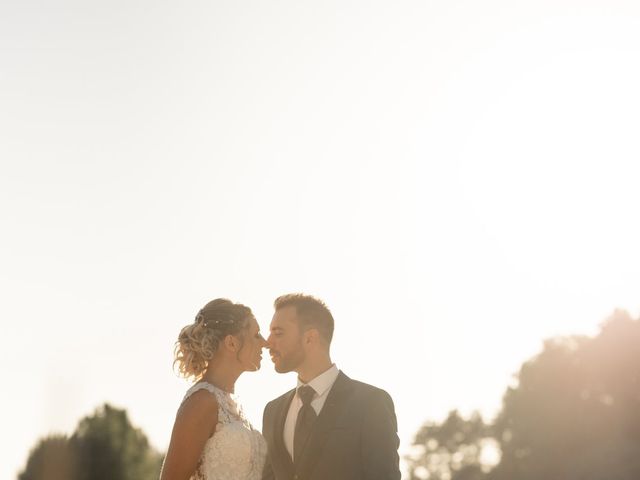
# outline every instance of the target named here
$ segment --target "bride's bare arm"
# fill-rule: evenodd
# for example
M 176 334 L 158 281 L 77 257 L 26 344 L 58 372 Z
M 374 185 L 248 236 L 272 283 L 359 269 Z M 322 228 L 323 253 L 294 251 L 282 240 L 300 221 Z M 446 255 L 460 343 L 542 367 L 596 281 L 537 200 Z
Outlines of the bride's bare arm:
M 188 480 L 194 473 L 206 442 L 214 433 L 218 418 L 218 406 L 215 396 L 204 390 L 200 390 L 191 395 L 183 404 L 177 413 L 168 450 L 161 471 L 160 480 Z

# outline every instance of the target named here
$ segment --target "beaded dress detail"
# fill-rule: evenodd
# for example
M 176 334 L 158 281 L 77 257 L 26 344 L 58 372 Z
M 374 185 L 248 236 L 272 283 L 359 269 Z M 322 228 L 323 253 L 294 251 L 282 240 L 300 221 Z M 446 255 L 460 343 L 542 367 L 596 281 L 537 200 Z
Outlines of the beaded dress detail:
M 216 397 L 218 405 L 218 421 L 215 432 L 206 442 L 196 471 L 190 480 L 260 480 L 266 457 L 267 447 L 264 439 L 260 432 L 254 429 L 231 394 L 207 382 L 201 382 L 192 386 L 185 395 L 183 402 L 194 393 L 200 390 L 205 389 Z

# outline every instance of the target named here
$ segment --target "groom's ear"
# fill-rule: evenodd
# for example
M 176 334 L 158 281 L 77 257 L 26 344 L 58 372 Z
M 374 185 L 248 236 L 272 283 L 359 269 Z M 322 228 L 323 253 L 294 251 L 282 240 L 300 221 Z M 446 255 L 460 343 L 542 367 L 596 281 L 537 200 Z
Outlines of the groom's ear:
M 318 341 L 319 337 L 319 333 L 317 329 L 313 328 L 309 328 L 305 333 L 304 337 L 304 341 L 306 344 L 310 344 L 315 343 Z

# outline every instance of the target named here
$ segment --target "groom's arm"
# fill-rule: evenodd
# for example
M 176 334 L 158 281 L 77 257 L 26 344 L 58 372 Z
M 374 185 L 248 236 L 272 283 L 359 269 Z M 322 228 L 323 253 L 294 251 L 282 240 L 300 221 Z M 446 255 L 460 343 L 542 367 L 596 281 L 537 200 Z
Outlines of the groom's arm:
M 271 442 L 270 420 L 270 416 L 268 411 L 271 404 L 270 403 L 265 406 L 263 414 L 263 418 L 262 431 L 264 437 L 267 442 L 268 450 L 265 464 L 262 476 L 262 480 L 274 480 L 275 478 L 271 462 L 271 451 L 272 447 Z
M 269 456 L 267 456 L 267 459 L 264 467 L 262 476 L 262 480 L 274 480 L 274 475 Z
M 400 480 L 401 476 L 399 468 L 399 458 L 398 454 L 399 440 L 397 433 L 397 422 L 392 399 L 385 391 L 376 389 L 366 407 L 362 436 L 362 447 L 364 480 Z

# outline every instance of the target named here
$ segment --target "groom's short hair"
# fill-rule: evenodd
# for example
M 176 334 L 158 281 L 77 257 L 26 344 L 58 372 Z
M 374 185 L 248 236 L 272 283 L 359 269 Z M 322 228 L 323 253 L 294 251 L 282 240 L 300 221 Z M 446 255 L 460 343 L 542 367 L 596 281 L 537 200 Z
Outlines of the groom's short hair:
M 302 329 L 306 327 L 315 328 L 326 342 L 330 344 L 333 336 L 334 328 L 334 319 L 329 309 L 323 301 L 315 297 L 299 293 L 293 293 L 280 296 L 274 302 L 274 306 L 276 311 L 289 306 L 295 307 L 299 324 Z

